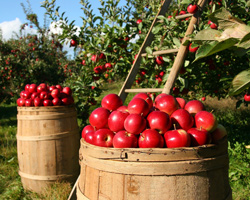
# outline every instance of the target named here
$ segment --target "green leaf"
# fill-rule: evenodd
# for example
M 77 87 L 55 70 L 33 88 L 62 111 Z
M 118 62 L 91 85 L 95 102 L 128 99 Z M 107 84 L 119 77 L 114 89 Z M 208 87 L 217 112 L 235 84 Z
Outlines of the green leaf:
M 227 49 L 231 47 L 237 43 L 238 41 L 238 40 L 234 38 L 230 38 L 220 42 L 216 41 L 211 42 L 203 45 L 198 49 L 195 60 L 192 62 L 194 62 L 200 59 L 211 55 L 216 53 Z
M 193 41 L 210 41 L 208 40 L 214 41 L 216 37 L 217 38 L 220 37 L 221 33 L 220 31 L 213 29 L 205 29 L 203 30 L 202 30 L 196 34 L 194 38 L 190 39 Z
M 152 33 L 156 35 L 162 28 L 161 26 L 155 26 L 154 28 L 153 26 Z
M 229 91 L 229 95 L 237 95 L 241 93 L 245 90 L 250 87 L 250 69 L 246 70 L 245 70 L 241 72 L 237 75 L 235 77 L 232 82 L 232 83 L 231 87 Z
M 192 3 L 192 0 L 182 0 L 181 3 L 181 4 L 188 5 Z
M 179 39 L 175 37 L 173 39 L 173 43 L 179 48 L 181 44 Z
M 148 48 L 147 46 L 145 50 L 147 54 L 152 55 L 153 54 L 152 50 L 148 45 Z
M 223 6 L 221 9 L 215 10 L 212 14 L 208 16 L 211 21 L 219 25 L 218 28 L 221 29 L 229 28 L 235 25 L 244 24 L 240 19 L 233 17 L 229 11 L 227 11 Z

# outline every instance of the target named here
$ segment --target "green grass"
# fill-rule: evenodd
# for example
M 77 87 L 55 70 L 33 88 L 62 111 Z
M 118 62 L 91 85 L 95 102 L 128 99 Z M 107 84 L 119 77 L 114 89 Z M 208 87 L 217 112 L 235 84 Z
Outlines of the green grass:
M 57 183 L 46 189 L 44 193 L 38 194 L 26 191 L 23 189 L 20 177 L 18 174 L 18 165 L 16 143 L 17 120 L 16 116 L 17 112 L 15 104 L 9 105 L 3 104 L 5 105 L 0 105 L 0 199 L 9 199 L 13 200 L 26 199 L 44 199 L 63 200 L 67 199 L 72 187 L 69 183 Z M 217 100 L 212 100 L 206 108 L 213 110 L 220 123 L 226 127 L 228 134 L 229 147 L 228 149 L 230 166 L 229 169 L 229 175 L 230 183 L 233 193 L 233 199 L 240 200 L 250 199 L 250 149 L 246 149 L 246 145 L 250 145 L 250 108 L 244 108 L 237 110 L 217 105 Z M 105 85 L 102 87 L 107 88 L 97 100 L 99 103 L 104 96 L 109 93 L 118 93 L 122 85 L 120 82 L 116 84 L 112 84 L 108 86 Z M 131 99 L 134 94 L 130 94 L 127 99 Z

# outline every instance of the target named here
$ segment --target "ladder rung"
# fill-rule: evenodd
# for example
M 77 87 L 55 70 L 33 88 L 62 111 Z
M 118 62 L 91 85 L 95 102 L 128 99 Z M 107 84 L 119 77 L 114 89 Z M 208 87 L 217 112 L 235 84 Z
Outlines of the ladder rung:
M 151 92 L 162 92 L 163 90 L 163 88 L 139 88 L 137 89 L 125 89 L 125 92 L 128 93 L 133 93 L 146 92 L 144 93 Z
M 168 49 L 166 50 L 157 51 L 153 52 L 153 54 L 152 55 L 148 55 L 148 57 L 152 57 L 156 55 L 161 55 L 166 54 L 177 53 L 179 49 Z M 144 53 L 140 55 L 143 57 L 146 57 L 147 55 L 147 53 Z
M 187 13 L 188 14 L 178 15 L 174 17 L 177 19 L 182 19 L 193 16 L 193 14 Z

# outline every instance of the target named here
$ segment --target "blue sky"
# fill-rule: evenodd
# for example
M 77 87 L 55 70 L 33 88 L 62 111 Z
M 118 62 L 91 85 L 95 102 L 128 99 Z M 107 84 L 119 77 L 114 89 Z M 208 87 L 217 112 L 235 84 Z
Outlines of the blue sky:
M 25 14 L 21 5 L 22 2 L 27 10 L 29 6 L 26 0 L 1 0 L 0 13 L 0 28 L 2 32 L 2 39 L 6 41 L 11 38 L 16 36 L 14 33 L 18 33 L 21 25 L 27 22 Z M 80 27 L 82 25 L 82 21 L 81 16 L 83 16 L 83 12 L 81 9 L 82 5 L 80 4 L 80 0 L 56 0 L 56 7 L 60 6 L 59 13 L 65 12 L 64 17 L 68 17 L 69 22 L 75 20 L 75 25 Z M 43 0 L 29 0 L 30 6 L 31 4 L 31 9 L 34 13 L 38 15 L 38 20 L 41 25 L 43 25 L 44 19 L 45 8 L 41 7 Z M 98 8 L 100 5 L 100 0 L 89 0 L 91 4 L 95 14 L 99 14 Z M 24 28 L 26 32 L 36 34 L 36 29 L 28 27 Z M 72 51 L 72 49 L 65 45 L 64 49 L 68 51 Z M 120 0 L 120 4 L 123 5 L 126 3 L 126 0 Z
M 28 4 L 26 0 L 1 0 L 0 13 L 0 27 L 2 30 L 4 39 L 8 39 L 11 35 L 11 30 L 15 31 L 19 30 L 20 25 L 26 22 L 27 22 L 25 14 L 21 5 L 22 2 L 24 4 L 26 8 L 28 8 Z M 67 16 L 70 22 L 71 21 L 75 20 L 75 25 L 80 26 L 82 25 L 82 21 L 80 17 L 81 17 L 83 12 L 81 8 L 80 0 L 57 0 L 56 2 L 56 6 L 60 6 L 60 10 L 59 11 L 60 13 L 65 12 L 65 16 Z M 42 0 L 29 0 L 31 7 L 31 8 L 34 13 L 38 15 L 38 19 L 40 23 L 43 23 L 44 19 L 44 17 L 45 9 L 41 7 L 41 4 Z M 101 6 L 99 0 L 89 0 L 91 3 L 95 13 L 99 13 L 97 8 Z M 121 0 L 120 3 L 123 4 L 127 1 L 125 0 Z

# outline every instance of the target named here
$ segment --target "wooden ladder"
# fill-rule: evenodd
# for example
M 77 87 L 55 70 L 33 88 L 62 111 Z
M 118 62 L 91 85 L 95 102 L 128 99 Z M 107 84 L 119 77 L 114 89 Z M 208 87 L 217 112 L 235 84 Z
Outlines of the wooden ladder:
M 124 103 L 128 93 L 151 92 L 160 92 L 164 93 L 169 94 L 175 82 L 179 72 L 184 62 L 187 53 L 188 47 L 183 45 L 186 40 L 188 39 L 188 35 L 193 33 L 195 24 L 197 24 L 207 0 L 199 0 L 197 5 L 199 9 L 195 14 L 187 14 L 176 16 L 177 19 L 181 19 L 191 17 L 191 19 L 179 49 L 171 49 L 153 52 L 153 56 L 156 55 L 161 55 L 166 54 L 177 53 L 172 67 L 166 83 L 163 88 L 143 88 L 131 89 L 132 86 L 139 69 L 142 58 L 148 55 L 145 52 L 146 47 L 150 45 L 154 37 L 152 30 L 154 26 L 157 21 L 158 16 L 165 15 L 170 5 L 171 0 L 164 0 L 159 10 L 154 19 L 145 39 L 137 55 L 125 81 L 118 95 L 119 95 Z

